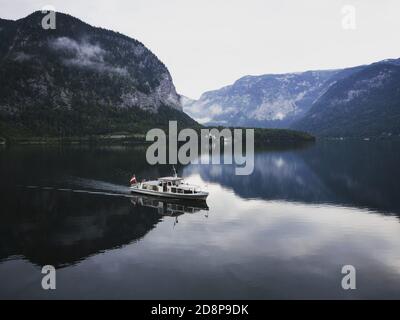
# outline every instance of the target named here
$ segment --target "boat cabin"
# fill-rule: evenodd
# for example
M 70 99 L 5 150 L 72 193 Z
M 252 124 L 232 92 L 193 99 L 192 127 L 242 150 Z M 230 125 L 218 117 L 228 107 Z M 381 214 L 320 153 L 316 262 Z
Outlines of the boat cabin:
M 164 192 L 182 194 L 194 194 L 200 191 L 199 187 L 183 183 L 183 179 L 179 177 L 163 177 L 153 181 L 147 181 L 142 183 L 142 189 L 159 192 Z

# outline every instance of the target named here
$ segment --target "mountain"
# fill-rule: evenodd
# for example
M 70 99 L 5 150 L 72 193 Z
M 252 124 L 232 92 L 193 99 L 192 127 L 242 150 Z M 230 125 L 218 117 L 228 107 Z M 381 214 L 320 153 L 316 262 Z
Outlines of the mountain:
M 209 124 L 240 126 L 274 127 L 281 128 L 287 127 L 296 120 L 301 118 L 309 109 L 314 101 L 318 99 L 328 88 L 340 70 L 331 70 L 327 71 L 311 71 L 300 73 L 272 74 L 257 76 L 246 76 L 238 80 L 233 84 L 217 90 L 206 92 L 196 101 L 183 101 L 184 111 L 199 121 Z
M 206 124 L 213 124 L 233 126 L 247 126 L 288 128 L 306 131 L 318 136 L 326 136 L 369 137 L 398 135 L 400 130 L 400 79 L 398 75 L 400 67 L 400 59 L 388 59 L 376 63 L 338 70 L 314 71 L 276 75 L 246 76 L 238 80 L 233 84 L 214 91 L 205 92 L 197 101 L 188 99 L 182 100 L 184 110 L 195 119 Z
M 140 42 L 119 33 L 91 26 L 69 15 L 60 13 L 56 13 L 56 29 L 43 29 L 41 23 L 44 16 L 41 12 L 35 12 L 29 16 L 15 21 L 0 19 L 0 136 L 19 134 L 40 136 L 45 135 L 67 136 L 121 132 L 142 132 L 150 127 L 165 126 L 168 120 L 177 120 L 182 126 L 197 126 L 197 123 L 183 112 L 180 98 L 175 89 L 170 73 L 163 63 L 148 49 Z
M 385 60 L 364 67 L 347 77 L 333 84 L 326 93 L 315 102 L 304 117 L 292 125 L 292 128 L 306 130 L 319 136 L 370 137 L 400 135 L 400 60 Z

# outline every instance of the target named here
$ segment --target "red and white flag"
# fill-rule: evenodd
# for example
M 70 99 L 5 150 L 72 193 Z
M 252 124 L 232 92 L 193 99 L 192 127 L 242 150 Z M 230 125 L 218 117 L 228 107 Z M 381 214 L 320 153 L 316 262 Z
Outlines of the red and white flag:
M 135 175 L 133 175 L 130 181 L 131 186 L 132 184 L 136 184 L 137 182 Z

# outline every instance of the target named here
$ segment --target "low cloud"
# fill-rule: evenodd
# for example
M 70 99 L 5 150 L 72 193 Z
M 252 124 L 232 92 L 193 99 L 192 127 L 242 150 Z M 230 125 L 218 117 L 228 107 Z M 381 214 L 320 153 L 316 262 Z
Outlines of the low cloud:
M 31 60 L 33 56 L 29 54 L 27 54 L 23 52 L 17 52 L 15 55 L 14 60 L 18 62 L 22 62 L 26 61 Z
M 66 65 L 72 65 L 84 68 L 88 68 L 93 69 L 99 72 L 109 72 L 118 74 L 123 75 L 128 75 L 128 71 L 124 68 L 116 67 L 109 65 L 104 61 L 104 56 L 108 53 L 97 44 L 92 44 L 86 41 L 78 42 L 74 40 L 67 37 L 59 37 L 50 43 L 50 46 L 55 50 L 61 51 L 68 54 L 69 58 L 64 58 L 63 61 Z

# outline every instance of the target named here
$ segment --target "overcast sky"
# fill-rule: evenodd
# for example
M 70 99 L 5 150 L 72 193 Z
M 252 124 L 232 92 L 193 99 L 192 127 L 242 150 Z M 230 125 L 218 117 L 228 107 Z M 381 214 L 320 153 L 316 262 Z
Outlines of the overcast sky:
M 400 0 L 394 0 L 193 0 L 71 0 L 67 1 L 13 0 L 0 0 L 0 17 L 10 19 L 18 19 L 46 5 L 52 5 L 59 11 L 71 14 L 91 24 L 123 33 L 141 41 L 157 55 L 166 65 L 171 73 L 178 92 L 196 99 L 205 91 L 219 88 L 232 83 L 242 76 L 271 73 L 277 73 L 345 67 L 368 63 L 388 58 L 400 57 Z M 355 7 L 355 29 L 345 29 L 342 22 L 345 17 L 345 26 L 353 26 L 352 21 L 348 21 L 349 11 L 341 12 L 346 4 Z

